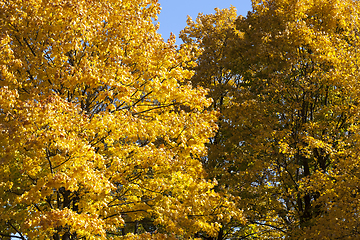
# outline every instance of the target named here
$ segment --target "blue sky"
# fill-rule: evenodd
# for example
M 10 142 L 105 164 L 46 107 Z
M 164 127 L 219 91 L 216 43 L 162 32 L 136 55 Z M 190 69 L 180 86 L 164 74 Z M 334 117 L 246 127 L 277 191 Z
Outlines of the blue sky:
M 238 15 L 246 16 L 247 12 L 251 10 L 251 0 L 180 0 L 182 1 L 174 0 L 159 0 L 162 10 L 158 20 L 160 23 L 160 28 L 158 32 L 162 34 L 162 36 L 166 41 L 169 37 L 171 31 L 178 37 L 180 31 L 185 28 L 186 24 L 187 15 L 190 15 L 194 20 L 200 12 L 206 14 L 215 13 L 214 8 L 228 8 L 232 5 L 236 7 Z M 181 44 L 181 40 L 177 38 L 177 44 Z

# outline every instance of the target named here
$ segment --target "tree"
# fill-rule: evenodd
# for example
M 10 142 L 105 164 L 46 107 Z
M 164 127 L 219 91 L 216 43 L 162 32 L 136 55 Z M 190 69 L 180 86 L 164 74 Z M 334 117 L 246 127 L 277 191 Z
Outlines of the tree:
M 194 52 L 198 53 L 196 72 L 192 79 L 193 85 L 209 88 L 209 96 L 215 99 L 211 108 L 220 110 L 219 130 L 209 145 L 209 156 L 203 160 L 210 177 L 216 177 L 220 184 L 217 189 L 242 198 L 236 203 L 243 211 L 248 220 L 246 225 L 233 222 L 224 230 L 241 239 L 353 239 L 359 237 L 359 175 L 359 98 L 358 65 L 359 13 L 359 1 L 315 1 L 277 0 L 261 1 L 253 0 L 253 10 L 245 17 L 236 17 L 235 9 L 219 10 L 213 15 L 200 15 L 196 21 L 188 20 L 188 27 L 183 30 L 182 35 L 186 47 L 194 46 Z
M 187 237 L 201 230 L 213 236 L 221 225 L 215 221 L 233 218 L 242 219 L 241 214 L 228 199 L 213 191 L 216 182 L 204 180 L 205 173 L 199 160 L 206 152 L 204 145 L 213 134 L 216 118 L 216 112 L 205 110 L 211 103 L 203 88 L 192 88 L 188 82 L 193 73 L 184 67 L 194 65 L 189 49 L 176 50 L 174 35 L 165 43 L 152 23 L 161 9 L 156 0 L 115 0 L 105 1 L 79 0 L 55 1 L 37 0 L 31 1 L 5 0 L 0 2 L 0 50 L 0 135 L 0 236 L 5 239 L 12 237 L 22 239 L 100 239 L 133 238 L 150 239 L 180 236 Z

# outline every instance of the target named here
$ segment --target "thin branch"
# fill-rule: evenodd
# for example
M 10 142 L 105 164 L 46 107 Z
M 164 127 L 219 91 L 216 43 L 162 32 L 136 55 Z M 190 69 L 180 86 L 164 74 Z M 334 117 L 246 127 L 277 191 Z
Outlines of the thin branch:
M 168 107 L 176 105 L 176 103 L 171 103 L 173 104 L 164 105 L 152 108 L 139 112 L 132 113 L 134 114 L 132 115 L 136 115 L 144 113 L 150 111 L 157 109 L 162 108 Z
M 266 226 L 280 231 L 284 233 L 286 233 L 286 231 L 280 228 L 269 224 L 256 222 L 257 221 L 251 221 L 251 223 L 261 225 L 262 226 Z
M 36 54 L 35 53 L 29 44 L 25 37 L 23 37 L 23 39 L 26 44 L 34 56 L 36 57 Z
M 48 161 L 51 172 L 51 174 L 55 174 L 54 173 L 52 165 L 50 158 L 50 153 L 47 147 L 46 149 L 46 158 Z
M 0 236 L 5 237 L 12 238 L 10 239 L 14 238 L 23 239 L 25 238 L 14 235 L 10 235 L 2 234 L 0 232 Z
M 17 238 L 19 238 L 25 240 L 27 239 L 23 236 L 23 234 L 18 230 L 16 230 L 18 229 L 14 226 L 9 222 L 7 223 L 21 236 Z

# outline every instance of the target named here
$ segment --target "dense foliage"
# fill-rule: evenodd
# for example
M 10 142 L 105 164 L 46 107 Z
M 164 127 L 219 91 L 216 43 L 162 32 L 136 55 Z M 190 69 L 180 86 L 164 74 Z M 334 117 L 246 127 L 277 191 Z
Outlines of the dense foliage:
M 238 17 L 234 8 L 219 10 L 210 15 L 201 15 L 194 21 L 190 19 L 182 34 L 186 47 L 193 46 L 193 52 L 198 54 L 196 72 L 192 79 L 193 85 L 209 88 L 209 96 L 215 100 L 210 108 L 221 112 L 218 120 L 219 130 L 211 140 L 208 157 L 202 160 L 211 177 L 216 177 L 220 183 L 218 191 L 241 197 L 236 206 L 243 210 L 248 221 L 245 225 L 236 221 L 224 224 L 216 239 L 231 237 L 238 239 L 355 239 L 360 238 L 359 199 L 360 174 L 359 143 L 360 90 L 359 77 L 359 1 L 347 0 L 253 0 L 253 10 L 245 17 Z
M 237 16 L 235 8 L 219 10 L 209 15 L 200 14 L 196 21 L 188 18 L 188 26 L 180 33 L 184 43 L 179 49 L 175 45 L 175 35 L 165 43 L 153 22 L 161 10 L 157 0 L 0 0 L 0 238 L 5 239 L 172 239 L 356 239 L 360 237 L 360 177 L 359 140 L 360 95 L 359 72 L 360 2 L 352 0 L 253 0 L 253 10 L 245 17 Z
M 187 69 L 195 64 L 192 60 L 192 53 L 187 49 L 176 50 L 174 36 L 164 43 L 153 22 L 160 10 L 157 0 L 0 0 L 0 235 L 2 239 L 16 238 L 21 239 L 156 239 L 194 236 L 198 232 L 214 235 L 219 231 L 221 221 L 229 221 L 231 217 L 241 221 L 241 214 L 227 198 L 212 190 L 216 182 L 204 180 L 205 174 L 199 159 L 206 154 L 205 144 L 216 129 L 216 113 L 205 109 L 212 103 L 203 88 L 193 88 L 188 81 L 193 73 Z

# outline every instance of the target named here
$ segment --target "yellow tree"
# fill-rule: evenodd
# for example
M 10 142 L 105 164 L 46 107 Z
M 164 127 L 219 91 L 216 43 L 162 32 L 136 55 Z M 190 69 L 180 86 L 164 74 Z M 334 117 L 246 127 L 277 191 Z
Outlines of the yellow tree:
M 186 47 L 194 46 L 197 53 L 201 50 L 197 59 L 198 64 L 192 85 L 210 88 L 209 94 L 214 100 L 213 107 L 220 110 L 219 130 L 209 146 L 210 152 L 204 161 L 212 177 L 216 177 L 222 187 L 218 189 L 242 198 L 236 204 L 244 210 L 249 223 L 245 226 L 234 222 L 229 227 L 229 233 L 244 239 L 353 239 L 359 237 L 359 175 L 358 139 L 359 103 L 358 61 L 359 19 L 360 2 L 349 0 L 314 1 L 280 0 L 259 1 L 253 0 L 253 10 L 245 17 L 236 17 L 234 9 L 219 10 L 213 15 L 200 15 L 195 22 L 190 19 L 182 34 Z
M 206 152 L 204 145 L 213 134 L 216 119 L 215 112 L 206 110 L 211 103 L 203 88 L 194 88 L 187 82 L 193 73 L 185 68 L 194 65 L 191 52 L 185 48 L 176 50 L 174 35 L 165 43 L 153 23 L 161 9 L 156 0 L 78 0 L 56 1 L 40 0 L 24 1 L 18 0 L 0 0 L 0 149 L 0 238 L 39 239 L 98 239 L 113 238 L 160 239 L 180 236 L 187 237 L 199 231 L 214 235 L 220 227 L 220 222 L 235 218 L 241 220 L 241 214 L 228 199 L 213 191 L 215 182 L 204 180 L 205 173 L 199 160 Z
M 208 155 L 201 160 L 208 173 L 209 179 L 217 178 L 221 182 L 220 187 L 225 185 L 224 176 L 225 166 L 230 159 L 225 156 L 230 152 L 229 147 L 232 145 L 224 143 L 230 139 L 229 134 L 231 131 L 227 126 L 229 118 L 227 112 L 232 104 L 230 100 L 232 95 L 232 89 L 238 85 L 241 78 L 237 77 L 233 72 L 229 70 L 231 59 L 225 57 L 228 51 L 229 43 L 234 40 L 232 33 L 237 16 L 235 7 L 228 9 L 215 9 L 216 13 L 207 15 L 200 14 L 195 22 L 190 18 L 187 19 L 188 27 L 181 32 L 180 36 L 185 44 L 181 47 L 191 48 L 194 55 L 194 61 L 197 61 L 199 65 L 194 68 L 195 73 L 191 80 L 193 86 L 202 86 L 209 89 L 208 95 L 214 100 L 209 109 L 217 110 L 220 114 L 217 123 L 219 128 L 216 134 L 210 140 Z M 233 221 L 229 224 L 222 223 L 223 227 L 219 231 L 217 235 L 214 239 L 224 239 L 231 236 L 232 228 L 240 224 Z M 220 192 L 230 192 L 223 189 Z M 206 233 L 202 235 L 206 238 Z

